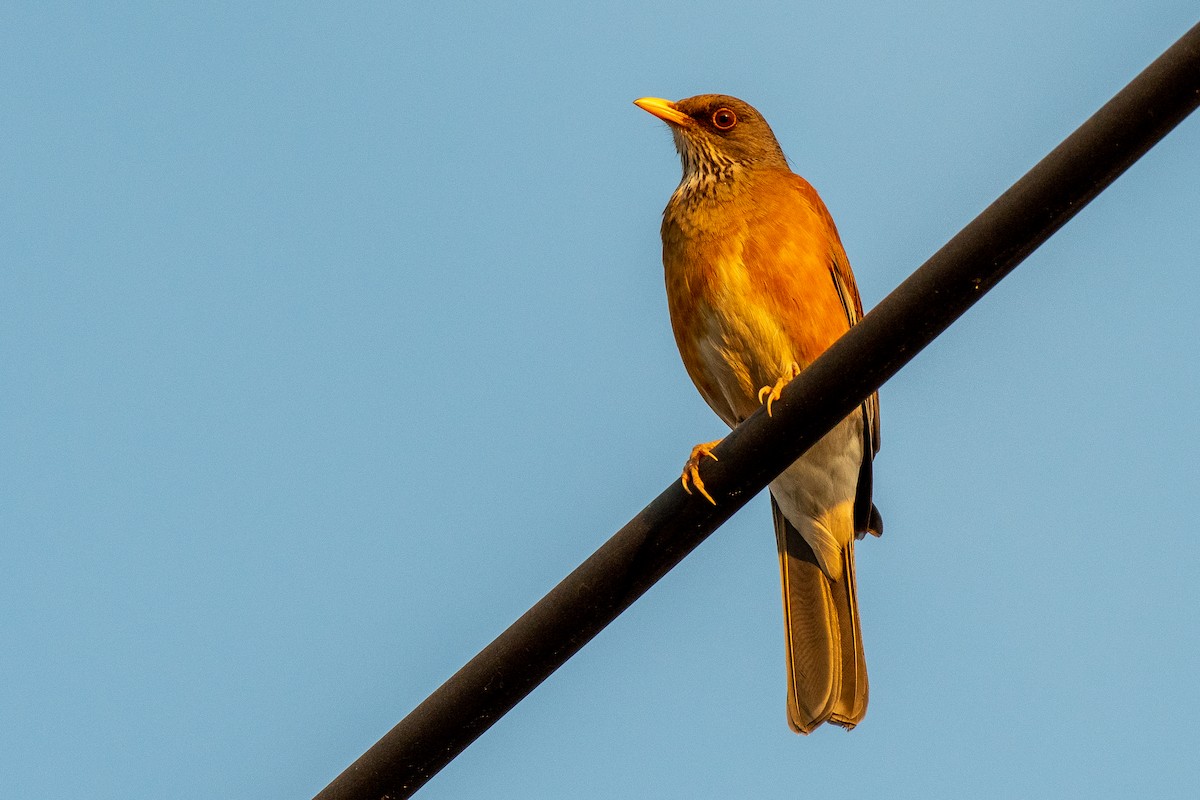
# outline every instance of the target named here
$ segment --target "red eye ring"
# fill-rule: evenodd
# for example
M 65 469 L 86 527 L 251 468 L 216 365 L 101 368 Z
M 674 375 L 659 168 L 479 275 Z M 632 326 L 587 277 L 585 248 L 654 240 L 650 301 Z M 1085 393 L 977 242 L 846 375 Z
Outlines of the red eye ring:
M 713 112 L 711 119 L 713 126 L 719 130 L 727 131 L 733 128 L 737 123 L 737 116 L 732 110 L 726 107 L 722 107 Z

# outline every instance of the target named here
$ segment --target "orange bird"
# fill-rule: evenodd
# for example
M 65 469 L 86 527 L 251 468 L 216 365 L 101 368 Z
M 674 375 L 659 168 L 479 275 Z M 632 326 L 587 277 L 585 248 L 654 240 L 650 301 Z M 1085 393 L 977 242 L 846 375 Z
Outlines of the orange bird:
M 687 371 L 707 404 L 732 428 L 765 403 L 769 414 L 783 387 L 862 317 L 862 301 L 833 220 L 811 184 L 791 171 L 768 123 L 753 107 L 733 97 L 708 94 L 673 102 L 643 97 L 634 104 L 669 124 L 682 162 L 682 180 L 665 208 L 661 232 L 668 304 L 675 338 Z M 878 396 L 874 395 L 769 485 L 782 575 L 788 675 L 788 720 L 793 729 L 806 735 L 826 720 L 851 729 L 866 713 L 868 687 L 856 599 L 854 543 L 867 532 L 880 535 L 883 523 L 871 500 L 872 460 L 879 446 Z M 681 483 L 713 502 L 701 479 L 700 466 L 719 441 L 696 445 L 684 469 Z

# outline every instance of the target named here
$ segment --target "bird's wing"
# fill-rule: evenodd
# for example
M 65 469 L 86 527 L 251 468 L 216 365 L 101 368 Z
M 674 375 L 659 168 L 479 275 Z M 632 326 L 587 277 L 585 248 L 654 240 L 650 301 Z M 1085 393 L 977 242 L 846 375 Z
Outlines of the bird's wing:
M 830 266 L 830 274 L 848 320 L 852 327 L 862 319 L 864 313 L 860 296 L 844 252 L 836 253 Z M 871 395 L 864 403 L 864 407 L 871 446 L 870 452 L 873 457 L 878 452 L 880 445 L 880 418 L 878 392 Z
M 878 536 L 882 534 L 883 522 L 880 514 L 872 502 L 873 477 L 872 462 L 880 447 L 880 418 L 878 392 L 874 392 L 862 405 L 864 417 L 863 442 L 863 459 L 860 470 L 859 483 L 854 512 L 856 533 L 860 538 L 865 530 Z M 832 260 L 830 272 L 834 285 L 851 326 L 860 321 L 863 315 L 862 303 L 844 252 L 837 252 Z

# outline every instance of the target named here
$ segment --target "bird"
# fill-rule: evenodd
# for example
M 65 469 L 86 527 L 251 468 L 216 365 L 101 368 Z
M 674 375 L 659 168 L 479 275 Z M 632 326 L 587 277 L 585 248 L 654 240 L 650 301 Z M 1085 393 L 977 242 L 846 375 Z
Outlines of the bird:
M 812 186 L 792 170 L 769 124 L 753 106 L 725 94 L 702 94 L 674 102 L 649 96 L 633 103 L 668 124 L 682 164 L 682 176 L 663 213 L 661 232 L 666 295 L 673 333 L 686 371 L 708 405 L 731 429 L 765 404 L 768 415 L 786 385 L 863 316 L 863 305 L 842 243 L 830 213 Z M 872 461 L 879 448 L 879 404 L 876 392 L 769 484 L 781 574 L 787 666 L 787 716 L 791 729 L 806 735 L 827 721 L 851 730 L 866 715 L 868 684 L 858 611 L 854 546 L 867 533 L 882 535 L 883 521 L 872 501 Z M 685 490 L 715 504 L 702 479 L 702 463 L 713 458 L 719 440 L 695 445 L 680 477 Z

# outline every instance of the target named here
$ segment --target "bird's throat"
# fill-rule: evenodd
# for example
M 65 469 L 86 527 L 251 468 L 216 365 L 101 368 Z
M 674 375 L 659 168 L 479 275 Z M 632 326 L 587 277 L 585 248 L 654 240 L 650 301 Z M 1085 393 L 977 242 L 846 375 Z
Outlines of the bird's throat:
M 722 187 L 732 184 L 740 167 L 738 163 L 713 149 L 709 148 L 679 132 L 674 131 L 675 143 L 681 159 L 682 173 L 681 181 L 675 192 L 674 197 L 680 200 L 689 200 L 697 196 L 716 197 L 724 193 Z

